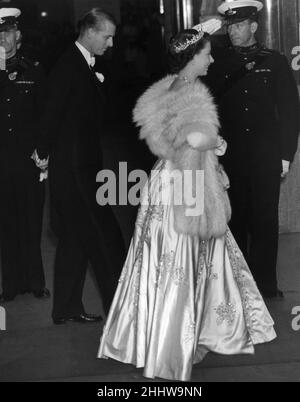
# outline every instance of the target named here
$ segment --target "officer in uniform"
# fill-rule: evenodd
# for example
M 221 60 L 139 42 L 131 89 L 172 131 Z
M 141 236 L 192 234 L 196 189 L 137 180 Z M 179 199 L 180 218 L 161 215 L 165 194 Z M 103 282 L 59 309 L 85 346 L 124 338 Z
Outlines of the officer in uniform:
M 299 98 L 292 72 L 285 56 L 274 50 L 268 49 L 256 41 L 255 34 L 258 27 L 258 13 L 264 7 L 260 1 L 226 1 L 220 5 L 218 10 L 225 18 L 231 46 L 213 49 L 214 64 L 210 69 L 207 82 L 218 102 L 222 131 L 222 135 L 228 143 L 228 149 L 223 161 L 231 182 L 230 195 L 233 213 L 230 227 L 248 262 L 258 286 L 264 297 L 271 298 L 282 298 L 284 294 L 277 288 L 276 267 L 278 244 L 278 209 L 281 179 L 287 174 L 297 148 L 299 128 Z
M 44 198 L 44 182 L 39 181 L 41 172 L 31 159 L 36 139 L 39 110 L 41 103 L 42 84 L 44 77 L 42 70 L 38 63 L 31 60 L 19 50 L 21 35 L 17 25 L 17 19 L 21 13 L 17 8 L 0 8 L 0 120 L 1 124 L 0 133 L 0 228 L 2 280 L 2 293 L 0 297 L 0 302 L 13 300 L 16 295 L 31 292 L 38 298 L 47 298 L 51 295 L 46 288 L 40 247 Z

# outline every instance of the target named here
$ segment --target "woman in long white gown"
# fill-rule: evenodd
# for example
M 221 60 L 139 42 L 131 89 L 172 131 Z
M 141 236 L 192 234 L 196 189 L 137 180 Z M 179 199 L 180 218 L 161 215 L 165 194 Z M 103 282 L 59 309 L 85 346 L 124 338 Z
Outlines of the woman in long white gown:
M 193 364 L 200 362 L 208 351 L 223 354 L 235 354 L 254 353 L 254 345 L 273 340 L 276 336 L 273 323 L 244 258 L 227 226 L 230 215 L 230 208 L 225 188 L 224 173 L 220 170 L 216 154 L 222 151 L 222 142 L 218 136 L 219 123 L 215 106 L 207 88 L 199 81 L 198 76 L 205 75 L 212 60 L 209 37 L 201 26 L 196 26 L 197 30 L 186 30 L 176 36 L 170 44 L 173 69 L 177 74 L 168 76 L 149 88 L 139 100 L 134 111 L 134 119 L 141 128 L 141 138 L 145 138 L 150 148 L 159 158 L 143 191 L 134 233 L 112 305 L 103 331 L 98 354 L 98 358 L 111 358 L 144 368 L 144 376 L 186 381 L 190 379 Z M 187 205 L 177 205 L 174 201 L 178 192 L 176 181 L 165 179 L 175 171 L 204 171 L 204 184 L 201 188 L 204 199 L 204 212 L 199 216 L 186 216 Z M 192 181 L 193 190 L 197 190 L 197 181 Z

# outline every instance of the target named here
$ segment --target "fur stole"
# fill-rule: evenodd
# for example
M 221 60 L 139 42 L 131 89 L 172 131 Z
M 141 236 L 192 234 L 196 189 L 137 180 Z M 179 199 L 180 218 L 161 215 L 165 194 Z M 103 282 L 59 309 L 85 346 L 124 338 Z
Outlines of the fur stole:
M 200 147 L 196 149 L 189 146 L 186 138 L 188 131 L 183 129 L 195 122 L 201 133 L 212 138 L 217 138 L 219 127 L 217 111 L 212 97 L 205 85 L 199 81 L 192 85 L 185 85 L 177 91 L 168 91 L 175 77 L 174 75 L 169 75 L 151 86 L 139 99 L 133 112 L 133 119 L 140 128 L 140 138 L 145 139 L 151 151 L 158 157 L 171 160 L 174 167 L 182 172 L 186 170 L 194 172 L 198 170 L 204 170 L 204 213 L 198 216 L 186 216 L 186 205 L 174 205 L 175 221 L 175 229 L 180 233 L 199 236 L 204 240 L 213 237 L 221 237 L 226 231 L 231 212 L 230 203 L 222 179 L 218 159 L 213 150 L 202 151 Z M 197 184 L 193 179 L 193 187 Z

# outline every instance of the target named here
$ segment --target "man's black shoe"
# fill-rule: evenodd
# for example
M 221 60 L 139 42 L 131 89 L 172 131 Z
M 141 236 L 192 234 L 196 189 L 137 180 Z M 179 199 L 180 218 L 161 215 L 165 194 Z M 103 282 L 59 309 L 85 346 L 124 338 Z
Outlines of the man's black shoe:
M 69 317 L 53 318 L 53 322 L 55 325 L 59 325 L 64 324 L 69 321 L 73 322 L 86 323 L 100 322 L 103 320 L 102 316 L 96 316 L 91 314 L 83 313 L 77 316 Z
M 98 316 L 90 314 L 84 313 L 83 313 L 79 315 L 74 317 L 69 318 L 68 321 L 84 323 L 95 322 L 99 322 L 103 320 L 102 316 Z
M 58 318 L 54 319 L 53 317 L 53 323 L 56 325 L 61 325 L 66 323 L 67 321 L 67 319 L 65 318 Z
M 23 294 L 31 293 L 31 290 L 30 290 L 26 288 L 22 288 L 19 292 L 20 295 L 25 295 Z
M 12 301 L 14 300 L 16 296 L 10 296 L 4 295 L 3 293 L 1 294 L 0 295 L 0 303 L 4 303 L 7 302 Z
M 6 296 L 2 294 L 0 294 L 0 303 L 2 303 L 9 302 L 14 300 L 16 296 Z
M 267 299 L 278 300 L 282 300 L 284 299 L 284 295 L 282 291 L 279 289 L 277 289 L 273 291 L 261 291 L 263 298 Z
M 34 291 L 33 292 L 34 297 L 38 298 L 39 299 L 46 299 L 50 298 L 50 291 L 46 288 L 41 288 L 41 289 Z

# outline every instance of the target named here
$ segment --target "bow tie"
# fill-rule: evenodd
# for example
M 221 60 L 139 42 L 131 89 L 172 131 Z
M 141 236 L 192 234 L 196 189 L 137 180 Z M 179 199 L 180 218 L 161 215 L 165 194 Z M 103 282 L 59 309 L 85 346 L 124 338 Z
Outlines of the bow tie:
M 92 56 L 90 58 L 90 67 L 94 67 L 95 63 L 95 58 L 96 57 Z

